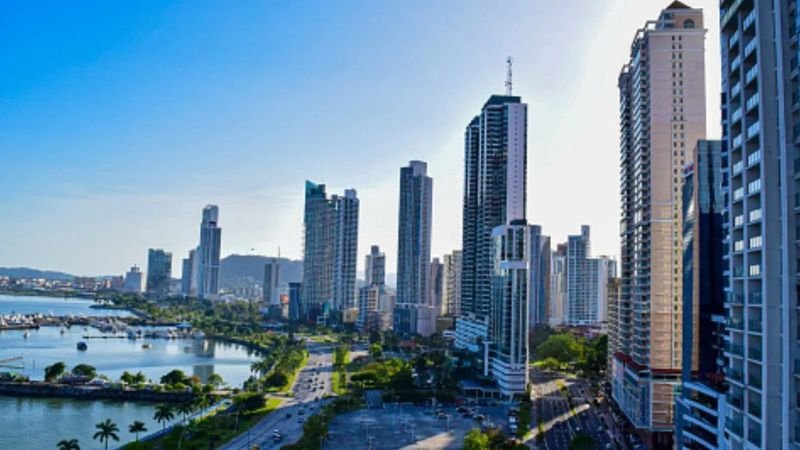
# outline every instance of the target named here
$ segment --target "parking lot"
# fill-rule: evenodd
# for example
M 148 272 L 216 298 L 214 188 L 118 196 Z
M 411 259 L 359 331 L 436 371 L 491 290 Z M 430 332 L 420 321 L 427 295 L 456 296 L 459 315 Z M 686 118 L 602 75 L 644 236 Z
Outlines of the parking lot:
M 388 404 L 383 409 L 368 409 L 338 416 L 333 421 L 329 430 L 329 437 L 324 447 L 328 449 L 338 449 L 342 448 L 355 449 L 391 450 L 400 449 L 462 449 L 464 437 L 470 430 L 481 426 L 476 417 L 466 417 L 453 406 L 435 408 L 443 413 L 437 416 L 434 409 L 430 407 Z M 505 422 L 504 417 L 508 409 L 501 406 L 476 407 L 476 412 L 491 421 Z

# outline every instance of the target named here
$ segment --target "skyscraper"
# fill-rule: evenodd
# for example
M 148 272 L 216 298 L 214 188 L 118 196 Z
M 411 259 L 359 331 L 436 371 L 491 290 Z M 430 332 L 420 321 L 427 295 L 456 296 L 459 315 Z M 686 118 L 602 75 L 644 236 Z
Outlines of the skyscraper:
M 463 259 L 461 281 L 461 315 L 456 321 L 456 345 L 461 348 L 478 349 L 478 342 L 487 340 L 488 327 L 491 311 L 491 284 L 494 262 L 492 251 L 492 232 L 495 227 L 509 224 L 512 219 L 525 219 L 527 144 L 527 107 L 518 96 L 506 95 L 492 95 L 483 106 L 479 115 L 470 121 L 465 130 L 465 170 L 463 204 L 463 226 L 462 241 Z
M 197 264 L 196 258 L 196 249 L 191 249 L 187 257 L 182 260 L 181 293 L 186 296 L 194 295 L 193 287 L 196 287 L 196 283 L 193 283 L 193 276 L 195 272 L 194 264 Z
M 200 232 L 200 244 L 198 248 L 198 262 L 199 266 L 198 275 L 198 288 L 197 294 L 199 298 L 204 299 L 212 298 L 216 296 L 219 290 L 219 278 L 221 243 L 221 229 L 218 225 L 219 208 L 215 205 L 208 205 L 203 208 Z
M 440 314 L 443 316 L 457 317 L 460 313 L 461 295 L 461 286 L 462 258 L 463 254 L 461 250 L 454 250 L 451 254 L 447 254 L 443 256 L 444 284 L 444 297 L 442 307 Z
M 263 293 L 263 301 L 268 304 L 276 305 L 280 303 L 280 262 L 278 258 L 273 258 L 265 264 L 264 270 Z
M 358 319 L 355 326 L 362 332 L 369 332 L 379 330 L 389 330 L 392 326 L 392 318 L 393 302 L 385 285 L 385 254 L 379 250 L 379 246 L 373 245 L 365 258 L 366 286 L 359 288 L 358 305 Z
M 403 333 L 417 333 L 428 335 L 435 331 L 435 316 L 431 318 L 433 311 L 429 302 L 430 294 L 430 260 L 432 209 L 432 197 L 433 179 L 427 175 L 427 163 L 420 161 L 411 161 L 408 166 L 400 169 L 400 196 L 398 222 L 397 300 L 394 316 L 394 330 Z
M 549 314 L 551 290 L 551 253 L 550 238 L 542 234 L 541 225 L 531 225 L 530 232 L 529 273 L 530 277 L 529 288 L 530 292 L 529 307 L 530 314 L 529 323 L 531 327 L 549 323 Z
M 567 268 L 567 243 L 557 244 L 556 250 L 551 256 L 551 294 L 549 320 L 550 325 L 562 325 L 564 322 L 566 299 L 567 285 L 566 266 Z
M 441 314 L 442 305 L 444 300 L 444 268 L 439 258 L 433 258 L 430 265 L 430 291 L 428 304 L 434 308 L 437 316 Z
M 678 448 L 690 447 L 695 443 L 719 449 L 726 410 L 723 358 L 724 303 L 725 299 L 723 269 L 723 213 L 725 206 L 721 180 L 721 142 L 700 140 L 694 148 L 692 162 L 687 165 L 684 171 L 682 208 L 683 226 L 683 355 L 680 397 L 676 402 L 676 442 Z M 718 434 L 708 430 L 719 430 Z M 737 403 L 738 409 L 744 405 Z
M 335 196 L 327 197 L 325 185 L 306 181 L 305 189 L 303 277 L 301 303 L 301 316 L 314 322 L 326 319 L 331 308 L 353 308 L 355 304 L 355 278 L 357 250 L 359 202 L 354 189 L 345 190 L 345 196 Z
M 596 307 L 596 297 L 592 296 L 589 280 L 589 258 L 591 254 L 590 229 L 589 225 L 582 225 L 581 230 L 581 235 L 568 235 L 566 265 L 567 286 L 566 299 L 565 322 L 570 325 L 589 325 L 597 322 Z
M 169 294 L 171 276 L 172 254 L 161 249 L 148 249 L 147 284 L 146 289 L 148 294 L 164 297 Z
M 142 274 L 141 269 L 135 265 L 126 273 L 124 281 L 124 289 L 126 292 L 139 293 L 142 291 Z
M 316 321 L 318 316 L 323 313 L 323 306 L 331 302 L 333 295 L 333 280 L 335 225 L 335 210 L 327 197 L 325 185 L 306 181 L 305 188 L 303 277 L 301 302 L 302 310 L 301 314 L 311 320 Z
M 379 245 L 372 245 L 371 248 L 370 253 L 365 256 L 365 272 L 366 284 L 367 286 L 374 285 L 385 285 L 385 269 L 386 257 L 384 253 L 380 251 Z
M 359 201 L 355 189 L 346 189 L 343 196 L 333 195 L 331 201 L 335 209 L 335 223 L 334 268 L 333 305 L 335 309 L 340 310 L 356 308 L 356 276 L 358 243 Z
M 527 387 L 529 378 L 528 323 L 530 253 L 532 229 L 527 225 L 525 220 L 511 220 L 509 225 L 498 226 L 493 231 L 492 247 L 495 257 L 492 274 L 490 334 L 491 344 L 490 362 L 491 373 L 503 395 L 510 396 L 524 392 Z
M 653 445 L 670 445 L 674 419 L 674 394 L 678 385 L 682 356 L 681 334 L 682 270 L 681 171 L 693 144 L 706 135 L 704 56 L 705 31 L 702 11 L 675 1 L 662 11 L 657 20 L 649 21 L 636 34 L 631 45 L 629 63 L 623 67 L 618 80 L 620 94 L 621 230 L 621 289 L 618 315 L 619 347 L 614 359 L 612 396 L 635 427 L 645 432 Z
M 732 449 L 746 448 L 795 449 L 800 445 L 800 364 L 798 278 L 798 212 L 800 204 L 800 148 L 800 122 L 798 115 L 800 84 L 798 77 L 798 6 L 796 1 L 750 2 L 725 0 L 720 2 L 720 18 L 722 65 L 722 148 L 723 188 L 727 201 L 725 218 L 727 230 L 725 272 L 728 324 L 725 354 L 727 358 L 726 380 L 730 388 L 725 433 Z

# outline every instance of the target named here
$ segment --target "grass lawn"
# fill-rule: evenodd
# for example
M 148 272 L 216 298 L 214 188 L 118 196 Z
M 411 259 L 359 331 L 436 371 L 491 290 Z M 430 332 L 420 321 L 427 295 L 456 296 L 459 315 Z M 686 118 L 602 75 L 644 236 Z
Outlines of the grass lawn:
M 248 429 L 274 410 L 280 405 L 281 400 L 275 399 L 267 399 L 265 406 L 258 410 L 246 413 L 239 414 L 237 419 L 236 414 L 223 415 L 221 409 L 197 422 L 191 424 L 187 431 L 183 433 L 185 427 L 177 426 L 168 434 L 157 440 L 127 444 L 123 449 L 128 450 L 164 450 L 177 448 L 180 440 L 182 448 L 194 448 L 201 450 L 216 448 Z M 184 434 L 181 442 L 181 432 Z

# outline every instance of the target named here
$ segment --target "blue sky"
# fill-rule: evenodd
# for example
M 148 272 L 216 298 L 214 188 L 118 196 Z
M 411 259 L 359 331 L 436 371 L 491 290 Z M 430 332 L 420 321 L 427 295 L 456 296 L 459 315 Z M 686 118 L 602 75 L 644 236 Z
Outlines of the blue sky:
M 147 247 L 164 247 L 180 259 L 198 240 L 201 209 L 207 202 L 220 205 L 224 253 L 282 253 L 293 258 L 301 256 L 303 180 L 326 183 L 332 193 L 355 187 L 361 199 L 360 254 L 372 243 L 385 248 L 392 271 L 396 258 L 398 169 L 412 159 L 427 160 L 434 183 L 434 256 L 460 247 L 463 128 L 490 94 L 503 92 L 506 55 L 514 55 L 514 90 L 529 103 L 528 217 L 560 243 L 584 223 L 592 225 L 595 254 L 618 254 L 618 143 L 616 78 L 635 30 L 669 1 L 612 0 L 423 2 L 413 0 L 370 2 L 157 1 L 139 2 L 0 2 L 0 266 L 31 266 L 87 274 L 121 273 L 133 264 L 145 265 Z M 719 66 L 716 1 L 706 0 L 690 3 L 707 11 L 709 137 L 718 137 Z

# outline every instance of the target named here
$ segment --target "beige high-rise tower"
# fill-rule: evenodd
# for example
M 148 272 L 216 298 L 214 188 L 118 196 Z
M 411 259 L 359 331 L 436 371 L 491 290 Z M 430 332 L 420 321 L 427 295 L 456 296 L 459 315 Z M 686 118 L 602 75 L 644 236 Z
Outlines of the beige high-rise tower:
M 664 445 L 670 441 L 673 425 L 675 388 L 680 382 L 682 354 L 682 210 L 681 187 L 683 168 L 695 143 L 706 135 L 706 107 L 704 50 L 705 34 L 702 11 L 675 1 L 662 11 L 657 20 L 647 21 L 644 27 L 636 32 L 631 47 L 629 63 L 624 66 L 619 76 L 620 104 L 621 223 L 621 287 L 614 328 L 612 390 L 614 399 L 636 427 L 647 435 L 653 445 Z

